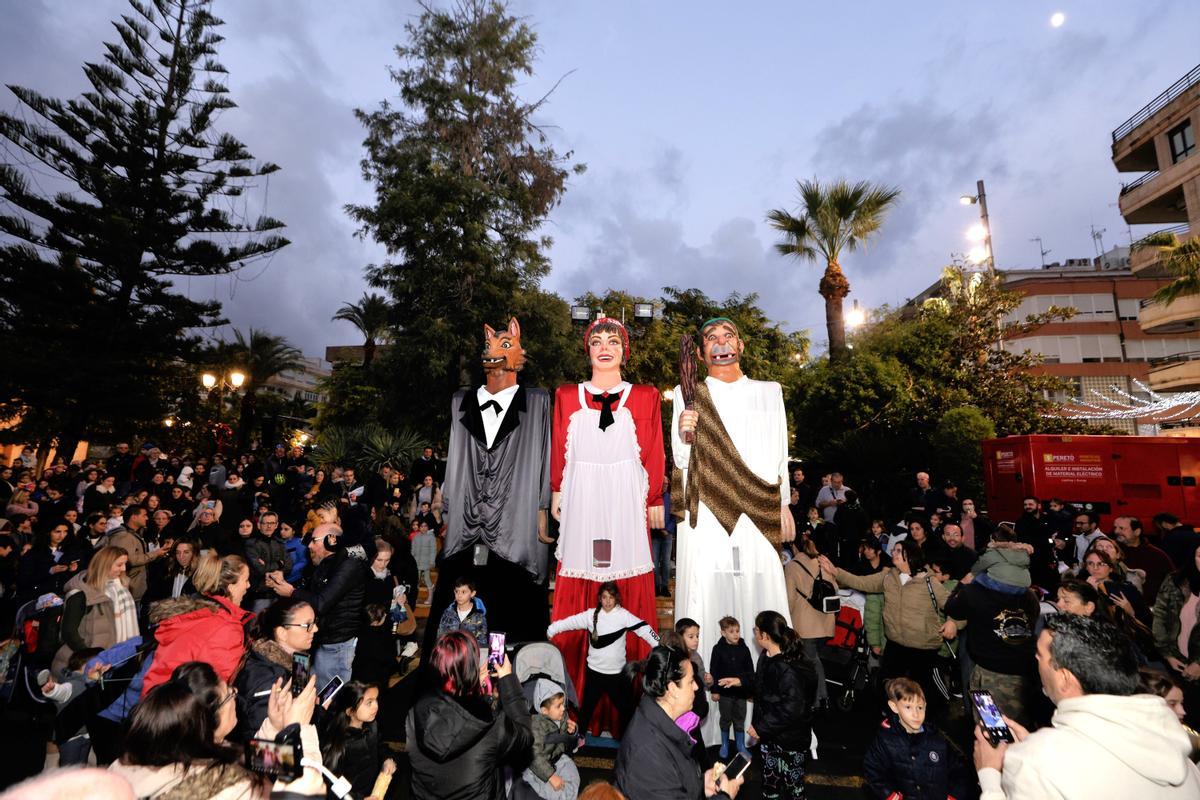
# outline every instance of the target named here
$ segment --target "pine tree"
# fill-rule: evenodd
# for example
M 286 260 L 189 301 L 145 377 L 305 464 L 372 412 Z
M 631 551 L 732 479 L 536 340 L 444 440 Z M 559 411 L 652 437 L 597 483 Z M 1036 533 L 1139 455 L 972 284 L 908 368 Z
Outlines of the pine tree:
M 395 49 L 402 63 L 390 73 L 399 90 L 399 105 L 383 102 L 377 110 L 356 112 L 367 129 L 363 175 L 375 188 L 374 204 L 347 207 L 362 233 L 385 245 L 390 260 L 367 269 L 368 282 L 389 292 L 399 320 L 388 355 L 382 359 L 390 391 L 387 416 L 411 420 L 418 430 L 441 433 L 448 423 L 446 401 L 430 403 L 477 379 L 482 324 L 501 325 L 514 311 L 522 294 L 536 290 L 549 265 L 545 253 L 551 241 L 538 231 L 565 189 L 571 155 L 557 153 L 533 118 L 546 98 L 527 103 L 515 94 L 518 77 L 532 73 L 536 36 L 524 22 L 508 14 L 504 5 L 490 0 L 461 0 L 446 12 L 425 4 L 420 18 L 406 27 L 408 42 Z
M 22 104 L 19 113 L 0 112 L 0 134 L 24 162 L 0 164 L 0 231 L 10 239 L 0 250 L 0 344 L 8 362 L 0 375 L 0 418 L 21 421 L 3 433 L 8 439 L 59 440 L 60 452 L 69 452 L 81 436 L 139 433 L 161 420 L 173 393 L 197 389 L 181 384 L 186 362 L 197 346 L 196 329 L 221 324 L 219 303 L 194 301 L 175 291 L 172 278 L 228 274 L 289 244 L 276 233 L 284 224 L 267 216 L 248 222 L 226 210 L 247 189 L 279 167 L 256 161 L 238 139 L 214 129 L 217 116 L 234 106 L 224 82 L 226 70 L 216 59 L 221 21 L 210 13 L 211 0 L 130 0 L 131 10 L 113 23 L 118 41 L 106 43 L 103 60 L 82 67 L 92 89 L 65 102 L 23 87 L 8 86 Z

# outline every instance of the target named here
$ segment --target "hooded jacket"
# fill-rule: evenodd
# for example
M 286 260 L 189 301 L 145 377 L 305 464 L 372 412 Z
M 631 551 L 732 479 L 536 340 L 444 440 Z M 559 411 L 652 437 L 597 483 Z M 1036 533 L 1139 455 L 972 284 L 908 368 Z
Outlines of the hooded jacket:
M 1140 800 L 1171 800 L 1200 797 L 1200 771 L 1189 759 L 1191 747 L 1186 731 L 1162 699 L 1152 695 L 1121 696 L 1097 694 L 1060 700 L 1049 727 L 1041 729 L 1007 749 L 1002 774 L 991 768 L 980 770 L 981 800 L 1000 800 L 1004 798 L 1038 798 L 1042 800 L 1094 800 L 1098 798 L 1136 798 Z
M 528 704 L 515 674 L 509 674 L 498 680 L 502 712 L 494 715 L 483 700 L 468 706 L 439 690 L 421 697 L 409 713 L 406 723 L 408 754 L 412 771 L 411 797 L 421 800 L 501 800 L 505 797 L 504 781 L 499 771 L 503 761 L 513 754 L 529 752 L 533 741 Z
M 856 576 L 840 568 L 837 573 L 838 586 L 850 588 L 866 593 L 882 593 L 884 631 L 887 639 L 907 647 L 925 650 L 939 650 L 943 642 L 940 631 L 942 623 L 937 612 L 944 606 L 950 592 L 939 581 L 927 580 L 928 573 L 923 572 L 913 576 L 908 582 L 902 583 L 899 569 L 888 567 L 879 572 L 866 576 Z M 931 601 L 930 588 L 935 596 Z
M 235 684 L 238 691 L 236 698 L 238 713 L 238 725 L 231 738 L 242 742 L 267 719 L 269 695 L 255 696 L 260 692 L 271 688 L 276 679 L 282 678 L 285 682 L 292 676 L 292 656 L 273 640 L 264 639 L 256 641 L 252 644 L 244 664 L 237 677 Z
M 556 772 L 555 764 L 563 754 L 573 749 L 575 737 L 567 735 L 567 719 L 556 721 L 542 713 L 542 703 L 557 694 L 565 694 L 563 688 L 553 681 L 539 677 L 534 688 L 534 712 L 532 716 L 533 747 L 532 752 L 532 762 L 529 768 L 533 775 L 544 782 L 549 780 Z
M 202 596 L 194 598 L 183 597 L 158 602 L 151 607 L 150 622 L 158 624 L 155 636 L 158 646 L 143 684 L 142 698 L 156 686 L 168 680 L 175 668 L 187 662 L 197 660 L 208 662 L 223 681 L 230 682 L 245 653 L 245 624 L 254 616 L 232 603 L 228 598 L 217 596 Z

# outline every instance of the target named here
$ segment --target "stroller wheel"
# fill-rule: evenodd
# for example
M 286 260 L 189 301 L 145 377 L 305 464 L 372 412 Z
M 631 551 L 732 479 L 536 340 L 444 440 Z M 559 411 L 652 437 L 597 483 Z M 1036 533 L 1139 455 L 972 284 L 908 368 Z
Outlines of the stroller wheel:
M 838 696 L 836 702 L 837 706 L 840 711 L 847 712 L 851 710 L 854 706 L 856 698 L 856 690 L 851 686 Z

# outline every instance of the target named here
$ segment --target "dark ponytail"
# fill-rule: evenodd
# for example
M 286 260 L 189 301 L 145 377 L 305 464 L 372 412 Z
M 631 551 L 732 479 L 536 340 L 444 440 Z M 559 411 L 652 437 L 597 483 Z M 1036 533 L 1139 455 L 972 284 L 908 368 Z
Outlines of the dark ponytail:
M 618 586 L 615 582 L 609 581 L 600 585 L 598 590 L 595 609 L 593 617 L 593 625 L 589 636 L 590 642 L 594 643 L 598 638 L 598 618 L 602 608 L 601 598 L 606 593 L 610 594 L 614 597 L 617 606 L 621 606 L 621 594 Z
M 797 661 L 803 659 L 802 642 L 798 635 L 788 624 L 782 615 L 772 610 L 767 610 L 759 613 L 755 619 L 755 626 L 758 631 L 780 647 L 781 651 L 780 655 L 787 661 Z

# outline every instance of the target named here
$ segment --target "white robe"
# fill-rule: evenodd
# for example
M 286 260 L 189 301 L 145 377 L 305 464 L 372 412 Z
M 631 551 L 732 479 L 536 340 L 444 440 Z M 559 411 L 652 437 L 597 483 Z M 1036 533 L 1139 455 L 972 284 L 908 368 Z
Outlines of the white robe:
M 690 617 L 700 624 L 699 652 L 708 668 L 713 645 L 721 638 L 719 619 L 731 615 L 740 621 L 742 639 L 753 643 L 754 618 L 763 610 L 776 610 L 790 622 L 785 581 L 779 552 L 743 513 L 730 536 L 711 512 L 702 502 L 694 528 L 687 519 L 678 523 L 675 598 L 675 619 Z M 780 384 L 742 378 L 729 384 L 709 377 L 705 381 L 719 416 L 744 462 L 760 478 L 769 482 L 780 481 L 780 507 L 785 507 L 790 497 L 786 416 Z M 672 450 L 675 464 L 684 471 L 684 485 L 691 447 L 679 435 L 679 419 L 684 403 L 675 402 L 672 429 Z M 702 732 L 706 746 L 719 742 L 717 708 L 712 704 Z M 676 386 L 674 398 L 682 399 L 681 390 Z M 752 656 L 758 658 L 757 648 L 751 645 Z M 738 556 L 737 571 L 734 562 L 735 548 Z M 746 726 L 752 722 L 748 711 Z

